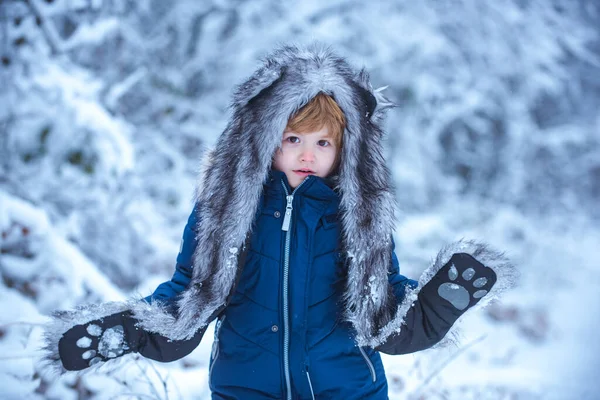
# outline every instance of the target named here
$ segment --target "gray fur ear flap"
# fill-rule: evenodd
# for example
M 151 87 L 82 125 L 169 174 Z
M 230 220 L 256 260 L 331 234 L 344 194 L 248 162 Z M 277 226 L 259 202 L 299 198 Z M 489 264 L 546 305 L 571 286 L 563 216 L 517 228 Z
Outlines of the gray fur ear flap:
M 260 93 L 269 87 L 283 75 L 283 66 L 270 62 L 266 62 L 265 65 L 258 70 L 246 81 L 237 87 L 233 96 L 233 104 L 238 107 L 246 105 L 249 102 Z
M 194 203 L 197 204 L 201 199 L 201 192 L 205 185 L 205 181 L 210 169 L 215 163 L 215 148 L 207 148 L 201 157 L 200 166 L 197 172 L 197 184 L 195 188 L 194 195 Z

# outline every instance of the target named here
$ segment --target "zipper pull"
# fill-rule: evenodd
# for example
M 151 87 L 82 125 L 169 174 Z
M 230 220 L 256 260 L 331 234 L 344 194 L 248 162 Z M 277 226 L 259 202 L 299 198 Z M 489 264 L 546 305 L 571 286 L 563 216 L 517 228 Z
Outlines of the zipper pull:
M 219 332 L 221 327 L 222 321 L 219 317 L 215 323 L 214 334 L 214 338 L 211 353 L 211 357 L 214 359 L 217 353 L 218 344 L 219 340 Z
M 222 321 L 220 318 L 218 318 L 215 325 L 214 332 L 214 341 L 217 342 L 219 341 L 218 336 L 220 328 Z
M 292 208 L 293 195 L 288 195 L 287 197 L 286 195 L 287 203 L 284 218 L 282 226 L 282 230 L 287 232 L 289 229 L 290 224 L 291 220 L 291 216 L 293 207 Z

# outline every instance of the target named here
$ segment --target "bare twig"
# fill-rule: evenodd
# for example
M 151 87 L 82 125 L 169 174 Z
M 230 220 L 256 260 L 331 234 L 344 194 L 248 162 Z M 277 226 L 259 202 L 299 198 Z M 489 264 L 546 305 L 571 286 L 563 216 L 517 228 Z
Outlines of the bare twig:
M 115 108 L 119 99 L 124 95 L 130 91 L 133 87 L 145 77 L 147 73 L 147 69 L 144 67 L 142 67 L 130 74 L 124 79 L 117 83 L 112 84 L 109 90 L 104 94 L 103 99 L 105 104 L 111 109 Z
M 40 322 L 36 322 L 18 321 L 13 321 L 15 322 L 1 323 L 0 324 L 0 328 L 3 328 L 17 325 L 30 326 L 35 326 L 44 327 L 45 325 L 44 323 Z
M 473 346 L 478 343 L 484 340 L 488 335 L 483 335 L 475 339 L 463 347 L 458 350 L 453 354 L 445 361 L 436 368 L 422 383 L 413 393 L 413 396 L 421 392 L 429 383 L 432 379 L 436 376 L 446 367 L 453 361 L 457 359 L 460 355 Z
M 150 387 L 151 390 L 156 397 L 156 398 L 160 399 L 161 398 L 156 388 L 150 379 L 147 373 L 147 369 L 141 368 L 143 367 L 139 364 L 138 360 L 135 360 L 135 363 L 143 374 L 143 376 Z
M 6 179 L 10 171 L 12 156 L 13 152 L 9 151 L 9 143 L 10 141 L 9 134 L 11 126 L 15 124 L 16 120 L 13 110 L 13 105 L 11 100 L 7 106 L 7 117 L 0 121 L 0 137 L 2 138 L 0 141 L 0 151 L 1 157 L 3 161 L 1 166 L 3 170 L 3 174 L 6 174 L 4 178 Z M 8 87 L 9 83 L 7 83 L 7 87 L 1 84 L 0 89 L 5 93 L 7 93 L 9 89 Z M 6 79 L 7 82 L 11 79 Z M 13 87 L 9 88 L 13 90 Z
M 174 384 L 173 385 L 174 389 L 176 392 L 176 398 L 178 399 L 182 399 L 183 397 L 183 396 L 180 389 L 178 385 L 177 385 L 175 380 L 173 380 Z
M 153 362 L 148 360 L 148 363 L 151 367 L 156 375 L 158 376 L 162 383 L 164 392 L 165 394 L 165 400 L 167 400 L 169 399 L 167 387 L 167 381 L 159 372 L 156 368 Z
M 8 24 L 9 24 L 5 6 L 0 1 L 0 23 L 2 26 L 2 37 L 3 39 L 1 45 L 2 46 L 0 54 L 3 57 L 7 57 L 9 49 Z
M 42 22 L 40 25 L 47 41 L 50 47 L 52 55 L 57 55 L 63 51 L 62 42 L 59 36 L 51 22 L 41 11 L 38 5 L 35 0 L 25 0 L 25 2 L 29 7 L 35 16 Z
M 0 357 L 0 360 L 9 360 L 18 359 L 35 358 L 39 357 L 39 354 L 33 353 L 26 353 L 22 354 L 10 355 Z
M 160 400 L 160 398 L 155 397 L 141 393 L 134 392 L 131 392 L 127 393 L 121 393 L 111 397 L 110 399 L 116 399 L 120 397 L 127 396 L 134 396 L 138 398 L 148 399 L 155 400 Z

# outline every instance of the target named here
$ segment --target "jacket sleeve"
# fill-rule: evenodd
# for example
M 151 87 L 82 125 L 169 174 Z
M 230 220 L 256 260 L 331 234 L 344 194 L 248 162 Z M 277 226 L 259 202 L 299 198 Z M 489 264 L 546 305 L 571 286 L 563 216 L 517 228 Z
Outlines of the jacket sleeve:
M 183 232 L 180 248 L 177 256 L 175 272 L 170 280 L 160 284 L 152 294 L 144 299 L 148 303 L 159 301 L 165 304 L 170 313 L 177 314 L 176 301 L 178 296 L 187 286 L 192 278 L 193 264 L 193 258 L 197 243 L 197 226 L 198 204 L 196 204 L 189 217 Z M 170 362 L 181 358 L 192 352 L 199 344 L 207 328 L 205 328 L 200 330 L 189 340 L 174 341 L 155 333 L 143 332 L 143 345 L 138 352 L 147 358 L 162 362 Z
M 416 352 L 431 347 L 442 338 L 448 330 L 438 324 L 432 323 L 425 312 L 420 301 L 417 301 L 404 317 L 402 328 L 399 334 L 395 334 L 391 337 L 381 346 L 375 349 L 379 351 L 390 354 L 406 354 Z M 418 282 L 400 274 L 399 269 L 399 262 L 395 252 L 395 244 L 392 239 L 392 260 L 389 272 L 388 280 L 394 292 L 398 304 L 402 304 L 405 300 L 407 290 L 417 289 Z
M 423 350 L 429 348 L 442 339 L 453 324 L 440 319 L 438 315 L 427 307 L 424 307 L 423 298 L 418 298 L 403 318 L 402 327 L 399 333 L 394 334 L 382 345 L 375 349 L 388 354 L 407 354 Z M 392 239 L 392 261 L 388 279 L 392 287 L 397 300 L 398 304 L 402 304 L 405 300 L 407 290 L 417 289 L 419 285 L 417 281 L 407 278 L 399 273 L 399 262 L 395 252 L 395 244 Z
M 399 304 L 404 300 L 407 286 L 411 289 L 418 287 L 418 282 L 400 274 L 399 269 L 399 262 L 397 257 L 395 253 L 395 244 L 392 238 L 392 260 L 390 268 L 388 272 L 388 280 L 393 289 L 394 294 Z
M 403 317 L 402 327 L 399 333 L 394 333 L 382 344 L 375 349 L 381 352 L 392 355 L 409 354 L 430 348 L 443 339 L 446 334 L 450 329 L 455 321 L 455 318 L 448 318 L 444 313 L 440 314 L 428 304 L 428 301 L 421 296 L 419 296 Z
M 197 226 L 198 204 L 196 204 L 189 217 L 183 233 L 179 252 L 177 256 L 175 272 L 170 280 L 160 284 L 152 294 L 144 299 L 147 303 L 151 303 L 157 300 L 167 304 L 174 304 L 178 296 L 187 286 L 192 278 L 193 262 L 193 258 L 197 243 Z

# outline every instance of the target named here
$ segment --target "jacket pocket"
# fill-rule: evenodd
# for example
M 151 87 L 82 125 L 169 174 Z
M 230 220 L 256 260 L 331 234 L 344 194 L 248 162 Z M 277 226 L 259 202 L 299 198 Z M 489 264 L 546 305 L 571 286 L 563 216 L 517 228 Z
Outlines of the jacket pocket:
M 209 382 L 210 382 L 214 366 L 218 358 L 219 354 L 219 334 L 223 323 L 226 317 L 225 314 L 222 318 L 218 319 L 215 325 L 214 338 L 211 353 L 211 361 L 209 371 Z
M 341 226 L 337 214 L 326 215 L 321 216 L 315 230 L 313 240 L 313 248 L 312 253 L 315 257 L 335 251 L 339 251 L 341 248 Z
M 259 232 L 262 234 L 252 234 L 250 240 L 250 249 L 264 257 L 277 261 L 281 260 L 281 246 L 279 245 L 281 236 L 281 231 L 284 214 L 280 209 L 270 207 L 261 209 L 254 222 L 253 233 Z
M 364 359 L 371 374 L 373 384 L 377 381 L 377 378 L 375 369 L 371 360 L 366 353 L 366 352 L 362 347 L 358 347 L 361 354 Z
M 333 324 L 330 328 L 329 325 L 323 325 L 319 327 L 319 330 L 309 326 L 307 333 L 307 340 L 308 348 L 311 349 L 316 346 L 331 335 L 338 326 L 339 322 L 337 319 L 333 319 Z
M 341 256 L 341 251 L 333 251 L 319 255 L 313 258 L 310 270 L 310 290 L 308 294 L 308 302 L 309 306 L 315 306 L 320 303 L 329 298 L 336 292 L 339 296 L 344 292 L 346 284 L 345 273 L 343 266 L 340 262 Z

